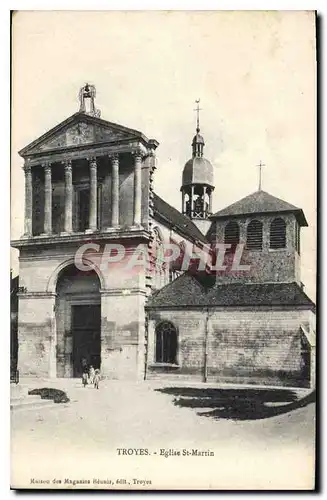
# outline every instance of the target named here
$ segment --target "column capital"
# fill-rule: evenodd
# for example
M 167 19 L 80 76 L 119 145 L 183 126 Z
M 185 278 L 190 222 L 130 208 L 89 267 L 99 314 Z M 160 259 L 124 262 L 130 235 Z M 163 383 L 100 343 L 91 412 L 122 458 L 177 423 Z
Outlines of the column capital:
M 155 157 L 155 149 L 153 148 L 148 148 L 147 151 L 147 156 L 151 157 Z
M 31 173 L 31 165 L 29 163 L 25 162 L 22 168 L 23 168 L 23 169 L 25 173 L 25 174 L 30 173 Z
M 65 160 L 61 162 L 64 166 L 66 171 L 70 171 L 72 167 L 72 161 L 69 159 L 65 159 Z
M 42 167 L 47 168 L 51 167 L 52 163 L 53 162 L 47 161 L 43 161 L 41 164 Z
M 108 158 L 113 161 L 115 161 L 119 160 L 119 153 L 110 153 L 109 155 L 108 153 Z
M 47 162 L 41 165 L 44 167 L 45 173 L 51 173 L 51 169 L 52 165 L 50 162 Z
M 97 168 L 97 158 L 95 157 L 91 157 L 89 160 L 89 165 L 90 169 L 94 169 L 93 170 Z
M 131 155 L 135 157 L 135 159 L 139 158 L 140 159 L 144 158 L 146 155 L 146 154 L 141 148 L 137 148 L 137 149 L 131 151 Z
M 88 156 L 87 155 L 86 160 L 89 162 L 90 166 L 94 164 L 96 165 L 97 163 L 97 157 L 93 155 L 92 156 Z

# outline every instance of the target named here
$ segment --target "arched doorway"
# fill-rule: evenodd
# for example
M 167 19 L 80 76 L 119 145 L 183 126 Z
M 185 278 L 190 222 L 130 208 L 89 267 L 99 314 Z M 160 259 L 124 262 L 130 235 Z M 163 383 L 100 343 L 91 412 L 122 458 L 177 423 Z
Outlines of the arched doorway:
M 95 271 L 80 271 L 72 264 L 62 270 L 58 277 L 56 289 L 56 317 L 57 339 L 57 377 L 80 377 L 82 372 L 82 364 L 83 360 L 96 368 L 100 368 L 101 362 L 101 312 L 100 281 Z

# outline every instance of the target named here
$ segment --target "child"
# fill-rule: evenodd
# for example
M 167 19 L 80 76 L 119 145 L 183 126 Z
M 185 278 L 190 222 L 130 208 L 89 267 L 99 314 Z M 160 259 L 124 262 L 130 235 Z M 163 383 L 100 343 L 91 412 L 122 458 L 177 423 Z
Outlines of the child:
M 87 385 L 88 381 L 88 366 L 86 365 L 85 364 L 82 368 L 82 381 L 84 388 Z
M 98 369 L 96 369 L 94 373 L 94 377 L 93 380 L 94 384 L 94 388 L 99 389 L 100 374 L 100 370 Z
M 90 384 L 93 384 L 94 382 L 95 370 L 93 366 L 91 364 L 89 371 L 89 378 Z

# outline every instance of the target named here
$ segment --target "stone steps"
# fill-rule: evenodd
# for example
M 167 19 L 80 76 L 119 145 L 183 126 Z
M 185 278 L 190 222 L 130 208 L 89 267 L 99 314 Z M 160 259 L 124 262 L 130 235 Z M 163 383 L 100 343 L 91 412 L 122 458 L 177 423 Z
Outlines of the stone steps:
M 29 395 L 28 392 L 32 389 L 39 387 L 37 386 L 43 387 L 48 384 L 40 383 L 24 383 L 15 385 L 11 385 L 11 389 L 10 408 L 13 411 L 21 410 L 38 409 L 51 407 L 56 408 L 61 407 L 66 405 L 56 403 L 51 399 L 42 399 L 40 395 Z
M 33 409 L 37 409 L 50 406 L 54 407 L 58 405 L 51 400 L 43 399 L 39 396 L 26 395 L 26 396 L 17 397 L 11 398 L 10 409 L 14 411 L 18 410 Z
M 202 378 L 201 376 L 197 377 L 191 376 L 187 374 L 165 373 L 153 372 L 148 372 L 146 378 L 146 380 L 151 381 L 149 380 L 164 381 L 162 382 L 169 381 L 183 381 L 192 383 L 193 382 L 202 382 Z

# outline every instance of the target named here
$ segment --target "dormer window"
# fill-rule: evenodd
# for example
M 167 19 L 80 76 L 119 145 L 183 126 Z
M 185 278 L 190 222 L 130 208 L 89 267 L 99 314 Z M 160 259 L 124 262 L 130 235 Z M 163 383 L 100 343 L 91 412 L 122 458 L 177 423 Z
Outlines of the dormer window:
M 270 249 L 277 249 L 286 248 L 286 225 L 285 221 L 281 218 L 276 218 L 271 222 L 270 229 Z
M 253 220 L 248 224 L 247 229 L 247 233 L 246 248 L 250 250 L 260 250 L 262 249 L 263 239 L 263 223 L 257 220 Z

